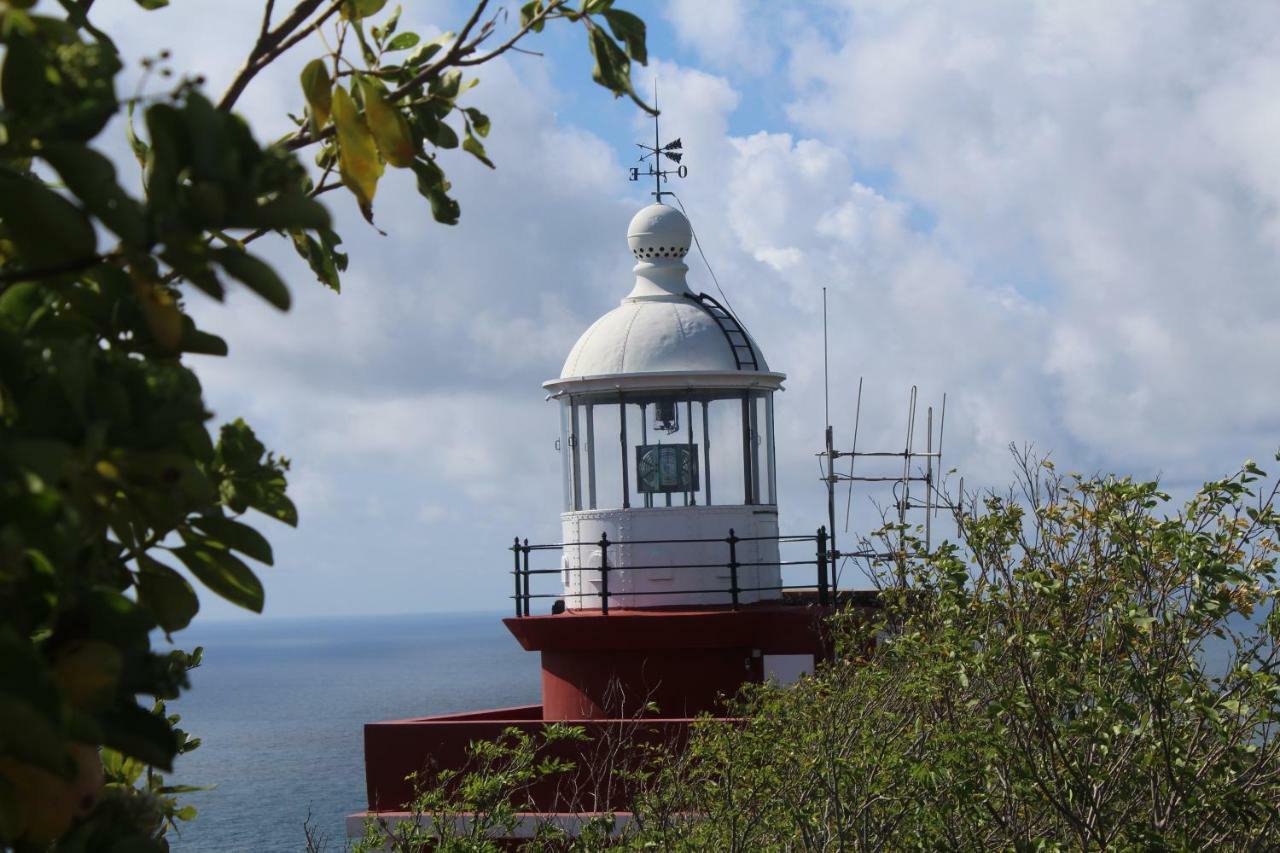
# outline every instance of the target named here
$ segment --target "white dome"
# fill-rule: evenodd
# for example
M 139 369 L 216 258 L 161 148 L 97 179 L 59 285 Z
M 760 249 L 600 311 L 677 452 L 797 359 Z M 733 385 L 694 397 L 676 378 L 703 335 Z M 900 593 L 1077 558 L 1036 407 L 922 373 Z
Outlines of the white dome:
M 736 372 L 740 369 L 723 330 L 707 311 L 691 299 L 671 300 L 638 299 L 626 301 L 596 321 L 580 338 L 570 353 L 561 372 L 562 379 L 620 374 L 673 372 Z M 760 372 L 769 371 L 764 359 L 752 340 Z
M 664 204 L 652 204 L 638 212 L 628 226 L 628 244 L 637 261 L 634 287 L 618 306 L 591 325 L 572 348 L 558 379 L 543 384 L 550 389 L 583 391 L 617 387 L 733 387 L 780 386 L 784 375 L 770 372 L 762 353 L 734 316 L 716 302 L 690 290 L 685 279 L 688 268 L 682 259 L 689 249 L 693 230 L 683 214 Z

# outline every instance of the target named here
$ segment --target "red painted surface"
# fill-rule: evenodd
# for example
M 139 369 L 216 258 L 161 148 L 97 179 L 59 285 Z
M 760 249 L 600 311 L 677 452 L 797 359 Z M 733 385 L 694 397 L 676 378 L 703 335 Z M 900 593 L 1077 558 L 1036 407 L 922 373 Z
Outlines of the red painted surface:
M 560 614 L 507 619 L 503 621 L 526 649 L 542 651 L 543 714 L 547 720 L 602 719 L 634 716 L 652 701 L 663 716 L 686 716 L 721 712 L 722 698 L 734 695 L 743 684 L 761 680 L 763 654 L 825 654 L 826 642 L 821 620 L 830 609 L 808 606 L 770 604 L 748 606 L 736 611 L 720 609 L 611 610 L 607 616 L 598 611 L 574 611 Z
M 531 791 L 521 810 L 563 813 L 623 809 L 630 805 L 629 791 L 610 782 L 600 788 L 602 755 L 626 761 L 631 748 L 661 742 L 679 751 L 687 739 L 692 715 L 718 711 L 721 697 L 734 694 L 743 683 L 761 679 L 763 654 L 829 654 L 829 643 L 821 622 L 831 608 L 799 604 L 747 605 L 739 610 L 678 608 L 647 610 L 584 611 L 503 620 L 525 649 L 542 653 L 544 704 L 367 724 L 365 728 L 365 760 L 369 810 L 390 813 L 406 809 L 414 796 L 408 774 L 435 769 L 465 769 L 471 742 L 498 740 L 508 727 L 537 735 L 549 721 L 563 721 L 584 727 L 586 742 L 559 742 L 546 748 L 545 754 L 574 762 L 580 773 L 551 780 Z M 657 703 L 659 715 L 636 719 L 639 709 L 649 701 Z
M 461 769 L 467 766 L 469 744 L 476 741 L 497 741 L 508 727 L 535 735 L 545 727 L 540 705 L 453 715 L 366 724 L 364 731 L 366 776 L 369 810 L 393 812 L 407 809 L 414 796 L 413 785 L 406 778 L 410 773 L 443 769 Z M 691 720 L 680 718 L 653 718 L 642 720 L 571 720 L 584 729 L 587 741 L 561 741 L 545 748 L 543 755 L 574 761 L 580 773 L 552 778 L 530 791 L 532 810 L 550 812 L 610 810 L 625 808 L 629 802 L 629 791 L 611 782 L 606 789 L 595 790 L 592 771 L 601 765 L 601 756 L 609 753 L 615 762 L 632 747 L 662 743 L 679 750 L 685 741 Z

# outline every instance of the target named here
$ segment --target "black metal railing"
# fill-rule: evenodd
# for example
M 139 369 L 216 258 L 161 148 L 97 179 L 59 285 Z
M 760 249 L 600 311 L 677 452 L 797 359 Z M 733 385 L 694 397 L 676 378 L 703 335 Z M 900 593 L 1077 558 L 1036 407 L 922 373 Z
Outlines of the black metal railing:
M 529 540 L 516 537 L 512 546 L 515 613 L 517 617 L 529 616 L 531 601 L 541 599 L 598 598 L 603 615 L 609 614 L 609 599 L 642 596 L 726 594 L 733 609 L 739 609 L 743 593 L 784 592 L 791 590 L 816 590 L 818 605 L 828 605 L 834 592 L 830 571 L 835 554 L 829 550 L 829 538 L 825 527 L 820 527 L 814 535 L 739 537 L 731 527 L 726 537 L 611 541 L 604 532 L 599 540 L 530 545 Z M 667 590 L 609 591 L 610 571 L 690 570 L 728 570 L 728 585 Z M 610 565 L 610 549 L 625 546 L 634 554 L 636 546 L 704 545 L 710 543 L 723 543 L 726 547 L 724 563 L 714 562 Z M 600 549 L 600 565 L 547 568 L 530 568 L 530 553 L 561 550 L 571 547 L 592 547 Z M 777 542 L 780 556 L 783 544 L 813 543 L 813 559 L 740 561 L 739 544 L 753 542 Z M 531 593 L 531 576 L 561 574 L 566 572 L 599 574 L 599 592 L 587 592 L 579 583 L 578 592 Z M 766 586 L 741 586 L 739 570 L 752 567 L 779 568 L 779 584 Z M 782 569 L 797 566 L 814 566 L 814 584 L 786 584 L 782 576 Z

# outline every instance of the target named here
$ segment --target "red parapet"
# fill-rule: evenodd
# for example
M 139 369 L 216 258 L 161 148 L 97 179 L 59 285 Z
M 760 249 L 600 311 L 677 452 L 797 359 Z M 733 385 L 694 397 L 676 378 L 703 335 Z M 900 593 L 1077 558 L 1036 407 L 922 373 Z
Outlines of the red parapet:
M 509 618 L 503 621 L 525 649 L 541 652 L 544 718 L 550 720 L 618 718 L 645 714 L 680 717 L 722 713 L 723 698 L 735 695 L 744 684 L 759 682 L 766 676 L 766 664 L 777 656 L 807 656 L 809 668 L 829 650 L 823 623 L 831 608 L 788 604 L 755 604 L 736 610 L 720 608 L 613 609 L 606 615 L 599 611 L 572 611 L 555 615 Z
M 433 769 L 466 769 L 469 746 L 476 741 L 497 741 L 508 728 L 536 735 L 546 726 L 540 705 L 422 718 L 366 724 L 364 731 L 366 776 L 369 812 L 402 812 L 409 809 L 415 794 L 409 775 Z M 543 747 L 543 756 L 573 762 L 576 771 L 547 779 L 529 792 L 530 802 L 519 805 L 532 811 L 568 813 L 621 810 L 629 806 L 630 792 L 613 781 L 610 773 L 600 773 L 602 756 L 613 762 L 641 760 L 641 749 L 661 745 L 677 751 L 684 747 L 693 720 L 688 718 L 648 718 L 644 719 L 591 719 L 563 721 L 582 728 L 586 739 L 557 741 Z

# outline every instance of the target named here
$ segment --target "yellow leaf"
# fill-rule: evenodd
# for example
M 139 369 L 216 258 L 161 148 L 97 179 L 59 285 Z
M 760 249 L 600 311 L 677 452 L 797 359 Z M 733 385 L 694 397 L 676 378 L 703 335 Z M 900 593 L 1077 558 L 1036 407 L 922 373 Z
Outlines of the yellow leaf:
M 337 86 L 333 90 L 332 110 L 339 146 L 339 166 L 343 182 L 354 194 L 366 219 L 372 221 L 372 203 L 383 168 L 374 139 L 364 119 L 357 110 L 354 101 L 344 88 Z
M 332 85 L 324 62 L 320 59 L 314 59 L 304 67 L 301 76 L 301 84 L 310 112 L 313 133 L 317 133 L 329 122 L 332 100 Z
M 386 162 L 396 167 L 403 168 L 411 166 L 416 154 L 416 148 L 409 125 L 402 113 L 388 102 L 377 84 L 364 77 L 358 77 L 358 83 L 364 100 L 366 117 L 377 147 Z
M 172 352 L 178 349 L 182 336 L 183 316 L 172 294 L 161 285 L 150 282 L 134 271 L 134 291 L 144 317 L 156 342 L 162 350 Z

